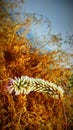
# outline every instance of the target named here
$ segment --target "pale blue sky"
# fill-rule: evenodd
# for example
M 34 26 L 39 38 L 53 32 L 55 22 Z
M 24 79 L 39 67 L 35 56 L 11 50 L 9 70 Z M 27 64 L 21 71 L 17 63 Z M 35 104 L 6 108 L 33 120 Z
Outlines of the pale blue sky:
M 47 19 L 50 19 L 52 26 L 52 33 L 61 33 L 65 34 L 67 32 L 71 34 L 72 33 L 73 35 L 73 1 L 71 0 L 25 0 L 24 4 L 22 4 L 21 12 L 26 11 L 24 12 L 32 13 L 36 13 L 41 14 L 47 17 L 49 18 Z
M 41 14 L 46 17 L 49 17 L 47 18 L 51 21 L 52 27 L 52 33 L 60 33 L 65 34 L 67 31 L 69 34 L 73 34 L 73 0 L 24 0 L 24 3 L 22 3 L 18 2 L 18 3 L 20 6 L 21 7 L 20 10 L 15 9 L 17 10 L 15 11 L 23 12 L 34 13 Z M 14 3 L 12 2 L 15 1 L 15 0 L 14 0 L 4 0 L 10 2 Z M 18 1 L 19 1 L 21 0 L 16 0 Z

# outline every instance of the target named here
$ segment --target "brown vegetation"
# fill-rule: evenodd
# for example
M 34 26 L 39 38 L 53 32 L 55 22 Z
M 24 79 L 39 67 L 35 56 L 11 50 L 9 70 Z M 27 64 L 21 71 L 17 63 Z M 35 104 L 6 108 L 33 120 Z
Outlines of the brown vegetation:
M 57 52 L 52 52 L 42 53 L 40 49 L 35 48 L 35 50 L 31 45 L 29 40 L 24 37 L 20 37 L 16 35 L 16 30 L 18 29 L 18 25 L 16 25 L 13 23 L 8 21 L 4 23 L 4 18 L 0 23 L 0 129 L 3 130 L 65 130 L 66 128 L 69 130 L 73 129 L 73 125 L 72 123 L 73 119 L 73 115 L 72 108 L 73 103 L 72 99 L 72 95 L 69 96 L 68 81 L 71 74 L 71 70 L 63 67 L 60 67 L 57 60 L 54 59 L 55 55 L 56 57 Z M 8 83 L 8 79 L 10 78 L 14 78 L 15 76 L 19 77 L 23 75 L 27 75 L 30 77 L 36 77 L 51 81 L 57 84 L 62 86 L 64 88 L 65 92 L 64 98 L 60 100 L 61 99 L 53 99 L 46 94 L 35 92 L 31 92 L 30 94 L 26 95 L 22 95 L 16 96 L 13 94 L 9 94 L 7 91 L 6 87 Z

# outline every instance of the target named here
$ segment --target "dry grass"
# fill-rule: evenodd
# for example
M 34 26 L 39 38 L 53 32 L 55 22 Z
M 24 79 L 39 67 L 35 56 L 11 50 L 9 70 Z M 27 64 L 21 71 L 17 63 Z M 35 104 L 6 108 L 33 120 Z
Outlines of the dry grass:
M 42 51 L 38 49 L 33 49 L 33 47 L 29 44 L 30 42 L 29 40 L 24 37 L 25 38 L 19 38 L 16 34 L 16 29 L 14 24 L 8 21 L 9 22 L 0 22 L 0 129 L 3 130 L 65 130 L 67 126 L 67 129 L 69 130 L 73 129 L 73 123 L 72 125 L 73 117 L 73 113 L 72 111 L 73 107 L 72 94 L 70 97 L 68 94 L 69 89 L 68 91 L 67 83 L 71 73 L 72 72 L 68 69 L 62 68 L 58 65 L 56 59 L 55 61 L 53 57 L 56 55 L 57 52 L 40 53 Z M 19 77 L 23 75 L 27 75 L 31 77 L 33 77 L 42 78 L 46 80 L 51 81 L 62 86 L 65 90 L 65 94 L 63 99 L 62 100 L 58 99 L 54 99 L 48 96 L 48 94 L 41 93 L 37 92 L 32 92 L 27 95 L 22 95 L 16 96 L 13 94 L 9 94 L 7 91 L 6 87 L 8 83 L 8 78 L 14 78 L 15 76 Z M 66 121 L 67 118 L 67 123 Z

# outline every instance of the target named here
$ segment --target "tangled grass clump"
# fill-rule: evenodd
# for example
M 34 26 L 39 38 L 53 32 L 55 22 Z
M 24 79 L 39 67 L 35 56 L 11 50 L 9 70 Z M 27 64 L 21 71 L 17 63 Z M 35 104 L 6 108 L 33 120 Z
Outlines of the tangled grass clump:
M 32 44 L 30 44 L 30 42 L 25 36 L 23 37 L 19 37 L 16 32 L 21 26 L 14 23 L 8 18 L 8 20 L 7 21 L 7 16 L 9 16 L 4 14 L 2 15 L 0 14 L 1 21 L 0 22 L 0 129 L 3 130 L 64 130 L 68 129 L 69 130 L 73 129 L 73 110 L 72 112 L 73 106 L 72 108 L 73 102 L 73 96 L 68 94 L 67 82 L 71 74 L 71 70 L 66 68 L 60 67 L 58 63 L 60 62 L 53 58 L 56 56 L 57 52 L 52 52 L 44 53 L 46 52 L 41 53 L 41 49 L 33 48 Z M 21 77 L 19 78 L 15 78 L 14 80 L 14 77 Z M 21 76 L 23 75 L 29 75 L 27 76 Z M 63 89 L 65 90 L 63 95 Z M 59 86 L 63 86 L 61 87 L 63 88 L 59 87 Z M 58 86 L 56 84 L 60 85 Z M 25 22 L 24 25 L 25 27 Z

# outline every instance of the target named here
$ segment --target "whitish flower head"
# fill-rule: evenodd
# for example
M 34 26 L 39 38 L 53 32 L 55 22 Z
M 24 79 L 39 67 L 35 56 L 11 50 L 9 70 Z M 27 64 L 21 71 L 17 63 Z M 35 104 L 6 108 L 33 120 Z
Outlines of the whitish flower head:
M 58 86 L 55 84 L 51 82 L 49 82 L 39 78 L 31 78 L 27 76 L 21 76 L 21 78 L 14 77 L 16 78 L 14 79 L 10 79 L 9 82 L 9 86 L 7 86 L 7 88 L 9 92 L 10 93 L 14 92 L 16 94 L 14 95 L 24 94 L 28 94 L 32 91 L 43 92 L 47 93 L 51 96 L 55 98 L 63 97 L 64 91 L 60 86 Z
M 27 94 L 34 89 L 32 88 L 31 84 L 31 81 L 29 77 L 27 76 L 22 76 L 21 78 L 17 77 L 19 78 L 15 77 L 15 79 L 10 79 L 9 82 L 9 86 L 7 86 L 7 88 L 9 92 L 10 93 L 15 92 L 15 95 L 18 95 L 24 93 L 22 94 Z

